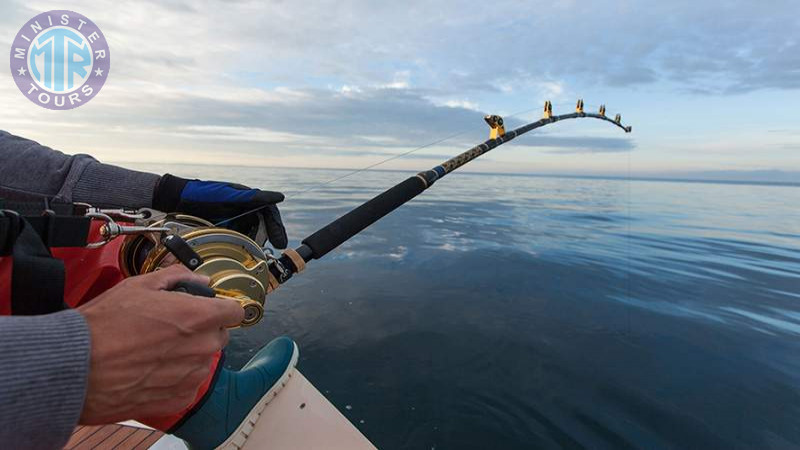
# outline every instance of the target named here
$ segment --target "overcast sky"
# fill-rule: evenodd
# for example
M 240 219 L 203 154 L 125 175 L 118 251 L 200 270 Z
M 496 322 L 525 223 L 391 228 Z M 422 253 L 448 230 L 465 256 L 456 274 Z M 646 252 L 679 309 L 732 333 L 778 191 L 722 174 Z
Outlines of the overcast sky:
M 598 121 L 567 121 L 529 134 L 468 167 L 475 171 L 657 175 L 709 171 L 800 171 L 800 3 L 796 1 L 503 1 L 222 1 L 80 1 L 64 2 L 0 0 L 0 39 L 8 49 L 17 31 L 31 17 L 46 10 L 68 8 L 86 15 L 100 27 L 111 44 L 111 74 L 99 95 L 86 105 L 71 111 L 49 111 L 31 103 L 18 91 L 5 64 L 0 75 L 0 127 L 70 153 L 88 153 L 110 162 L 150 161 L 355 168 L 465 130 L 460 136 L 388 164 L 384 168 L 424 169 L 486 138 L 488 130 L 481 117 L 489 112 L 504 115 L 527 111 L 506 121 L 513 126 L 538 117 L 544 100 L 552 100 L 556 113 L 573 111 L 576 98 L 583 98 L 590 110 L 605 102 L 611 115 L 620 112 L 635 132 L 627 135 Z

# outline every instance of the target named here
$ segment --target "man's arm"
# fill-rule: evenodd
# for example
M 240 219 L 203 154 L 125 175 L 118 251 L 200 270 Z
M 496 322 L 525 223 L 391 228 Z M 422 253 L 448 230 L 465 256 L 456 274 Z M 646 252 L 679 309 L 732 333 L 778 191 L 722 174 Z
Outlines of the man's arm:
M 211 364 L 230 338 L 226 327 L 237 325 L 244 319 L 244 311 L 236 300 L 197 298 L 185 293 L 169 292 L 179 281 L 208 285 L 208 278 L 194 273 L 182 266 L 177 265 L 149 274 L 129 278 L 77 309 L 39 316 L 0 316 L 0 449 L 56 450 L 65 445 L 77 423 L 100 424 L 142 417 L 161 417 L 178 413 L 194 402 L 199 388 L 211 373 Z
M 136 171 L 101 163 L 88 155 L 81 154 L 69 156 L 33 141 L 15 136 L 0 130 L 0 197 L 12 200 L 32 200 L 47 198 L 67 202 L 83 202 L 99 207 L 151 207 L 156 184 L 161 179 L 158 175 Z
M 0 448 L 43 449 L 51 450 L 64 447 L 81 414 L 86 392 L 90 360 L 90 332 L 86 322 L 78 311 L 68 310 L 57 313 L 37 316 L 0 316 L 0 425 Z
M 17 200 L 32 200 L 47 198 L 65 202 L 84 202 L 96 207 L 122 207 L 129 208 L 150 207 L 166 212 L 178 211 L 197 216 L 248 235 L 262 246 L 267 239 L 277 248 L 286 248 L 288 241 L 276 204 L 284 199 L 283 194 L 225 182 L 189 180 L 169 175 L 161 176 L 101 163 L 90 156 L 81 154 L 69 156 L 33 141 L 15 136 L 0 130 L 0 199 Z M 254 214 L 241 214 L 249 210 Z M 236 220 L 226 221 L 233 216 Z

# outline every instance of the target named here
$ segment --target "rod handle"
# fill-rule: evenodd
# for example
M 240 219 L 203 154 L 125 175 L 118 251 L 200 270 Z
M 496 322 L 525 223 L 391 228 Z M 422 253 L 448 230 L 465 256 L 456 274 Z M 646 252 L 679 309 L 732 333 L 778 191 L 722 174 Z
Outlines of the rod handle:
M 335 220 L 302 241 L 307 246 L 312 250 L 312 255 L 315 260 L 320 258 L 389 213 L 415 197 L 427 188 L 427 184 L 421 176 L 413 176 L 382 193 L 360 206 Z

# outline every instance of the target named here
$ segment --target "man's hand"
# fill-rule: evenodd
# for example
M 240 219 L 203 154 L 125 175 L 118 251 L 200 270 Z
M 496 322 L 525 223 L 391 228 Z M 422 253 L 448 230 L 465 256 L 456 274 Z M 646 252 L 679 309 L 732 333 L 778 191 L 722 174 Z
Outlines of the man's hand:
M 249 236 L 261 246 L 268 240 L 275 248 L 284 249 L 289 242 L 276 204 L 284 200 L 284 195 L 278 192 L 265 191 L 227 182 L 189 180 L 165 174 L 157 184 L 153 198 L 153 208 L 165 212 L 179 212 L 200 217 L 215 223 L 222 222 L 221 225 Z M 259 210 L 230 221 L 226 220 L 255 209 Z
M 194 273 L 182 266 L 177 265 L 149 274 L 129 278 L 78 309 L 84 316 L 89 326 L 91 337 L 91 358 L 87 394 L 80 420 L 81 424 L 102 424 L 135 418 L 170 415 L 180 411 L 193 402 L 200 386 L 210 374 L 212 359 L 228 342 L 227 326 L 238 325 L 243 318 L 243 309 L 236 301 L 192 296 L 188 294 L 166 291 L 181 281 L 208 284 L 208 278 Z

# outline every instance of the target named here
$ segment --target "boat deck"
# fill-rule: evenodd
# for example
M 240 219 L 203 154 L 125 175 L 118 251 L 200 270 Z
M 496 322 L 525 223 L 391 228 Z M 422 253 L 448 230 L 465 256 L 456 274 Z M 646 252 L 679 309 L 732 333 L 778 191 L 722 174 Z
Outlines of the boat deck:
M 163 436 L 162 432 L 155 430 L 135 427 L 123 424 L 112 424 L 114 425 L 82 426 L 77 426 L 64 449 L 68 450 L 111 449 L 138 450 L 147 449 Z
M 284 387 L 255 418 L 249 419 L 249 431 L 243 435 L 247 438 L 232 441 L 243 450 L 262 450 L 266 448 L 273 450 L 319 449 L 332 450 L 377 450 L 375 446 L 298 371 L 293 370 L 291 380 Z M 130 449 L 186 450 L 187 444 L 178 438 L 152 429 L 133 420 L 111 425 L 77 427 L 65 448 L 69 450 L 108 449 Z

